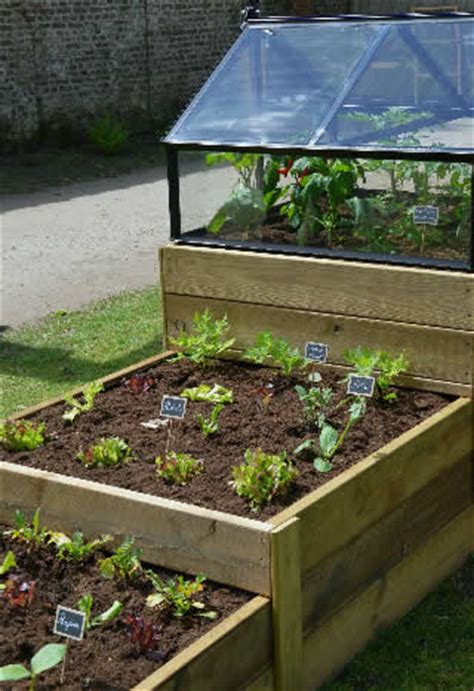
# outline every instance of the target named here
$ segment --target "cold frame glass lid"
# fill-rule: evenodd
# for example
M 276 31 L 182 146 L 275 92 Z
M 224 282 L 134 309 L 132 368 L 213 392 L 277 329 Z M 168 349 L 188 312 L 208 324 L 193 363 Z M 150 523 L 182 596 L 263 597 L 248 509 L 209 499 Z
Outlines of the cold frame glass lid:
M 469 153 L 474 151 L 474 18 L 454 16 L 445 18 L 387 19 L 365 21 L 289 22 L 263 22 L 249 25 L 167 136 L 165 142 L 177 144 L 280 147 L 308 147 L 312 149 L 350 148 L 410 149 Z

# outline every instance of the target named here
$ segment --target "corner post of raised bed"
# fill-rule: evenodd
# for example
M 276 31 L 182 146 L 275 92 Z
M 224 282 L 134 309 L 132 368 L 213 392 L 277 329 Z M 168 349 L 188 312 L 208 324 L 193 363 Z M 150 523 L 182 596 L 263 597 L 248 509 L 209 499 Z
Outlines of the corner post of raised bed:
M 274 638 L 274 655 L 275 687 L 276 691 L 299 690 L 303 688 L 303 639 L 301 583 L 300 536 L 300 519 L 292 518 L 274 529 L 271 534 L 272 609 Z

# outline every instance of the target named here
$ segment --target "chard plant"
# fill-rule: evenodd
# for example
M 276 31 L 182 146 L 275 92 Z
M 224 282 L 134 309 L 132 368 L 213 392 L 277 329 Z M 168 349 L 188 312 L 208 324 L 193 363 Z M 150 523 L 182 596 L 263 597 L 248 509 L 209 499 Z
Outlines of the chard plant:
M 132 581 L 138 577 L 142 572 L 142 566 L 140 560 L 142 553 L 142 549 L 134 547 L 134 539 L 131 537 L 126 537 L 121 545 L 115 549 L 111 556 L 98 561 L 100 573 L 105 578 L 112 579 Z
M 77 457 L 86 467 L 91 468 L 117 467 L 124 463 L 133 460 L 131 449 L 124 440 L 118 437 L 110 437 L 108 438 L 103 438 L 96 444 L 91 446 L 86 451 L 78 453 Z
M 66 656 L 67 648 L 66 644 L 60 644 L 50 643 L 42 647 L 32 658 L 30 662 L 30 669 L 21 664 L 10 664 L 0 668 L 0 683 L 14 682 L 29 679 L 28 691 L 35 691 L 38 677 L 44 673 L 60 664 Z
M 194 458 L 189 454 L 170 451 L 156 458 L 155 462 L 156 466 L 156 472 L 158 477 L 170 483 L 184 486 L 195 476 L 201 473 L 205 469 L 202 460 Z
M 40 526 L 40 509 L 38 508 L 34 514 L 31 523 L 28 523 L 26 516 L 22 511 L 18 510 L 15 513 L 15 526 L 12 530 L 5 531 L 5 534 L 10 536 L 13 540 L 26 543 L 30 547 L 38 547 L 45 544 L 49 541 L 51 535 L 51 531 L 45 528 Z
M 95 398 L 104 390 L 103 383 L 96 381 L 85 386 L 82 391 L 82 401 L 70 394 L 66 394 L 64 397 L 65 403 L 71 407 L 63 413 L 63 419 L 71 423 L 80 415 L 93 409 Z
M 100 614 L 93 617 L 92 612 L 94 601 L 92 594 L 84 594 L 78 601 L 76 605 L 77 609 L 85 614 L 85 627 L 88 631 L 94 628 L 113 621 L 119 616 L 123 608 L 123 604 L 116 599 L 109 608 Z
M 210 414 L 210 418 L 206 418 L 201 414 L 197 414 L 197 421 L 200 427 L 203 434 L 206 438 L 209 436 L 217 434 L 219 432 L 220 428 L 218 421 L 219 416 L 225 406 L 222 404 L 218 404 L 213 407 Z
M 215 359 L 219 357 L 232 347 L 235 341 L 235 338 L 226 338 L 230 327 L 226 315 L 221 320 L 215 319 L 207 308 L 204 312 L 195 314 L 193 318 L 193 326 L 192 333 L 187 334 L 183 329 L 176 338 L 172 338 L 169 340 L 181 350 L 177 356 L 177 360 L 188 359 L 192 362 L 199 365 L 207 366 L 213 363 Z
M 46 437 L 46 425 L 42 423 L 35 424 L 26 420 L 21 420 L 12 422 L 8 421 L 0 424 L 0 442 L 8 451 L 29 451 L 37 449 L 45 443 Z
M 272 333 L 268 331 L 264 331 L 257 335 L 255 345 L 247 349 L 244 354 L 244 358 L 256 364 L 270 364 L 281 367 L 284 374 L 288 376 L 295 370 L 307 367 L 311 361 L 302 356 L 297 348 L 293 348 L 285 339 L 274 337 Z
M 156 591 L 148 596 L 146 601 L 147 605 L 152 608 L 157 607 L 164 609 L 170 609 L 174 617 L 182 617 L 188 614 L 196 614 L 201 617 L 212 619 L 217 618 L 217 613 L 213 611 L 205 611 L 205 604 L 195 596 L 202 592 L 204 588 L 203 584 L 205 580 L 204 575 L 199 575 L 193 580 L 187 580 L 184 576 L 180 575 L 165 582 L 156 574 L 152 571 L 147 571 L 146 574 Z
M 232 472 L 233 479 L 229 484 L 237 494 L 248 501 L 252 511 L 258 512 L 265 503 L 270 502 L 276 495 L 286 492 L 297 476 L 298 472 L 289 461 L 285 452 L 275 455 L 264 453 L 260 447 L 254 451 L 247 449 L 244 454 L 245 462 L 239 466 L 233 467 Z
M 350 430 L 363 416 L 366 410 L 366 402 L 362 397 L 356 397 L 349 406 L 349 415 L 346 424 L 340 432 L 325 420 L 320 429 L 319 442 L 317 445 L 313 439 L 307 439 L 296 448 L 294 453 L 297 455 L 305 451 L 311 451 L 315 457 L 313 461 L 314 468 L 318 471 L 323 473 L 328 472 L 333 468 L 332 460 L 341 446 Z
M 53 533 L 50 539 L 56 546 L 59 559 L 67 561 L 80 562 L 84 560 L 91 554 L 108 543 L 112 540 L 112 536 L 108 535 L 104 535 L 91 541 L 87 542 L 84 538 L 82 532 L 77 531 L 70 537 L 62 533 Z
M 195 402 L 206 402 L 216 404 L 220 404 L 233 403 L 233 391 L 219 384 L 215 384 L 212 386 L 205 384 L 198 385 L 200 386 L 185 389 L 181 392 L 180 396 Z
M 364 376 L 374 376 L 375 380 L 376 388 L 382 400 L 389 402 L 397 399 L 397 393 L 391 389 L 397 376 L 407 371 L 409 366 L 409 362 L 403 353 L 397 356 L 391 356 L 388 352 L 380 350 L 375 350 L 365 347 L 360 346 L 354 349 L 349 349 L 344 352 L 344 357 L 347 362 L 354 367 L 356 374 Z

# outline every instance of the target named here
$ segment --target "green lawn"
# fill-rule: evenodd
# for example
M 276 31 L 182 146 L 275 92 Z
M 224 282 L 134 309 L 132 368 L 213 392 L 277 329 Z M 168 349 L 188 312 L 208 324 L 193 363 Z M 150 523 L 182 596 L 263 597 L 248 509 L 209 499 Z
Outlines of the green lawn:
M 77 312 L 55 314 L 33 327 L 3 333 L 0 360 L 0 390 L 2 394 L 0 416 L 9 414 L 160 352 L 162 325 L 158 290 L 154 288 L 138 292 L 122 294 L 112 299 L 98 302 L 89 309 Z M 324 687 L 324 691 L 360 691 L 368 689 L 379 691 L 470 691 L 474 688 L 474 558 L 461 570 L 442 585 L 399 623 L 384 632 L 357 657 L 338 680 Z

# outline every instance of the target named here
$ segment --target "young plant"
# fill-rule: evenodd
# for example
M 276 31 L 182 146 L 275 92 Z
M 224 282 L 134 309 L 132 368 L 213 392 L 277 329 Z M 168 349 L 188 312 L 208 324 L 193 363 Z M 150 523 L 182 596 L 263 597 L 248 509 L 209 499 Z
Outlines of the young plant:
M 311 362 L 299 353 L 298 349 L 294 348 L 283 338 L 275 338 L 271 332 L 265 331 L 257 335 L 255 345 L 247 349 L 243 355 L 246 359 L 256 364 L 263 364 L 269 361 L 272 364 L 281 367 L 284 374 L 288 376 L 296 369 L 303 369 Z
M 47 426 L 43 423 L 35 424 L 29 421 L 21 421 L 10 422 L 8 421 L 0 424 L 0 442 L 7 450 L 14 451 L 23 451 L 34 450 L 43 445 L 46 438 L 45 430 Z
M 108 535 L 104 535 L 89 542 L 85 541 L 83 534 L 79 531 L 75 531 L 71 537 L 61 533 L 53 533 L 51 537 L 51 542 L 55 543 L 57 548 L 58 558 L 68 561 L 81 562 L 96 550 L 102 547 L 113 539 Z
M 86 467 L 91 468 L 96 467 L 100 468 L 109 467 L 115 467 L 132 460 L 132 451 L 125 441 L 117 437 L 110 437 L 108 438 L 102 438 L 97 444 L 90 447 L 84 452 L 80 452 L 77 457 Z
M 38 508 L 35 512 L 31 524 L 28 524 L 25 514 L 18 509 L 15 513 L 15 528 L 5 532 L 14 540 L 27 543 L 31 547 L 37 547 L 47 543 L 51 535 L 51 531 L 40 527 L 40 509 Z
M 0 566 L 0 576 L 6 575 L 9 571 L 17 566 L 16 557 L 12 550 L 8 550 Z M 5 584 L 0 584 L 0 590 L 5 589 Z
M 202 461 L 194 458 L 190 455 L 185 453 L 179 453 L 171 451 L 166 453 L 162 456 L 158 456 L 155 461 L 157 469 L 156 472 L 158 477 L 170 483 L 184 486 L 196 475 L 200 473 L 204 470 L 204 465 Z
M 310 423 L 316 425 L 320 430 L 325 422 L 334 394 L 333 390 L 328 387 L 324 388 L 314 387 L 308 389 L 298 384 L 295 389 L 300 401 L 303 405 L 303 411 L 305 419 Z
M 5 598 L 9 605 L 15 608 L 26 608 L 31 605 L 35 592 L 36 586 L 36 582 L 22 579 L 22 577 L 18 575 L 11 575 L 2 585 L 0 592 L 2 597 Z
M 43 673 L 55 667 L 63 661 L 67 651 L 67 645 L 51 643 L 42 647 L 32 658 L 30 662 L 30 670 L 21 664 L 12 664 L 4 666 L 0 668 L 0 683 L 13 682 L 27 679 L 31 679 L 27 691 L 35 691 L 37 678 Z
M 252 511 L 258 511 L 266 503 L 270 501 L 273 497 L 286 491 L 297 476 L 298 472 L 289 461 L 285 452 L 276 455 L 266 454 L 259 448 L 254 451 L 247 449 L 244 455 L 246 462 L 232 469 L 233 480 L 229 483 L 238 495 L 249 501 Z
M 180 396 L 195 402 L 205 402 L 219 404 L 233 403 L 233 391 L 225 387 L 215 383 L 212 387 L 206 384 L 202 384 L 196 387 L 184 389 L 181 393 Z
M 113 603 L 107 610 L 92 618 L 93 598 L 92 594 L 86 594 L 79 599 L 77 603 L 77 609 L 85 614 L 85 627 L 87 631 L 91 629 L 113 621 L 117 618 L 123 609 L 123 605 L 120 601 L 116 600 Z
M 207 437 L 218 433 L 220 429 L 218 422 L 219 416 L 225 405 L 221 404 L 219 405 L 215 405 L 212 410 L 209 419 L 204 418 L 204 416 L 200 414 L 197 415 L 197 420 L 203 434 L 207 439 Z
M 90 141 L 99 152 L 106 155 L 115 155 L 121 152 L 127 144 L 129 138 L 129 134 L 120 121 L 115 118 L 112 114 L 108 113 L 96 120 L 88 132 L 88 137 Z
M 366 403 L 363 398 L 358 397 L 349 405 L 349 415 L 346 423 L 341 433 L 326 421 L 322 425 L 319 437 L 319 446 L 317 447 L 313 439 L 306 440 L 295 449 L 295 454 L 299 454 L 307 450 L 312 451 L 316 456 L 312 462 L 316 470 L 323 473 L 328 472 L 333 468 L 332 460 L 335 455 L 342 444 L 349 431 L 364 415 L 366 408 Z
M 137 648 L 139 654 L 144 655 L 157 661 L 163 659 L 164 655 L 156 650 L 159 642 L 159 630 L 156 624 L 146 621 L 143 617 L 130 615 L 123 621 L 128 629 L 128 634 L 130 642 Z
M 259 406 L 265 413 L 268 412 L 269 407 L 273 399 L 274 393 L 274 385 L 271 383 L 267 383 L 252 390 L 251 394 L 252 393 L 256 396 Z
M 108 579 L 126 580 L 131 581 L 136 578 L 142 571 L 142 567 L 140 561 L 142 550 L 138 548 L 134 548 L 134 539 L 131 537 L 126 537 L 121 545 L 115 549 L 114 553 L 109 557 L 99 560 L 98 564 L 101 575 Z
M 217 613 L 212 611 L 205 611 L 205 605 L 202 601 L 195 599 L 196 595 L 203 591 L 205 579 L 203 575 L 199 575 L 193 580 L 186 580 L 184 576 L 180 575 L 173 579 L 169 579 L 165 582 L 160 579 L 158 575 L 151 571 L 147 571 L 146 574 L 156 591 L 148 596 L 146 602 L 149 607 L 159 607 L 165 609 L 170 608 L 174 617 L 182 617 L 189 613 L 196 614 L 201 617 L 212 619 L 216 619 Z
M 141 374 L 134 374 L 128 379 L 124 380 L 124 386 L 128 389 L 135 394 L 140 394 L 145 392 L 156 386 L 157 382 L 157 378 L 151 375 Z
M 92 382 L 83 388 L 82 393 L 83 401 L 81 401 L 70 394 L 66 394 L 64 397 L 65 402 L 71 407 L 63 413 L 63 419 L 72 423 L 76 417 L 85 412 L 92 410 L 96 396 L 105 389 L 104 388 L 101 382 Z
M 178 360 L 187 358 L 196 364 L 203 365 L 208 365 L 230 348 L 235 343 L 235 338 L 226 339 L 226 335 L 230 328 L 226 315 L 220 320 L 214 319 L 208 309 L 203 312 L 195 314 L 193 318 L 193 330 L 191 334 L 187 334 L 183 329 L 179 334 L 178 337 L 170 340 L 182 350 L 177 356 Z
M 390 390 L 394 380 L 401 373 L 406 372 L 409 366 L 409 362 L 403 353 L 396 357 L 391 356 L 388 352 L 359 346 L 354 349 L 349 349 L 344 352 L 344 357 L 347 362 L 352 365 L 358 375 L 367 376 L 374 376 L 377 390 L 384 401 L 391 401 L 397 398 L 396 392 Z M 378 375 L 374 372 L 376 370 L 380 371 Z

